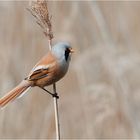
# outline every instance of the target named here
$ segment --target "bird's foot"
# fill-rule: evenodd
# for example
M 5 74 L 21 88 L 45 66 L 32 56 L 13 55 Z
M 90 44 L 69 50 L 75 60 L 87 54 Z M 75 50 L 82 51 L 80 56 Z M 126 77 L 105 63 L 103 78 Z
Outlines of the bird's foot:
M 59 99 L 59 97 L 57 93 L 52 94 L 52 97 L 54 97 L 58 99 Z

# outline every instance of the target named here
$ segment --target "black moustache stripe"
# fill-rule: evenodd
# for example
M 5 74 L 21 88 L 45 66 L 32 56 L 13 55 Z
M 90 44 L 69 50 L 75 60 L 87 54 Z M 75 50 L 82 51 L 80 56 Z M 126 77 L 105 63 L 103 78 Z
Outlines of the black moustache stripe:
M 65 60 L 67 61 L 70 53 L 70 49 L 69 51 L 68 47 L 65 51 Z

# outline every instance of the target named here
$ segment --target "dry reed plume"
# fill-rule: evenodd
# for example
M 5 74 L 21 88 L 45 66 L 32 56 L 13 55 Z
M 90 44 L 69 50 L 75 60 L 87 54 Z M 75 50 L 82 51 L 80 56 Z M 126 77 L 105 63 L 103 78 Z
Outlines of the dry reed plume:
M 48 37 L 50 46 L 51 48 L 51 41 L 53 38 L 52 26 L 51 21 L 51 16 L 49 16 L 48 5 L 47 6 L 47 1 L 43 0 L 36 0 L 38 1 L 33 1 L 31 4 L 30 8 L 27 8 L 36 19 L 37 24 L 41 27 L 46 37 Z

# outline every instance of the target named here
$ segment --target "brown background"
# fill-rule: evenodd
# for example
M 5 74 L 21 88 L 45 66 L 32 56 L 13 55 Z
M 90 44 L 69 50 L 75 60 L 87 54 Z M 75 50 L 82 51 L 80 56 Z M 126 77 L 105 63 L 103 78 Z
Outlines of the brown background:
M 53 42 L 65 41 L 69 41 L 77 52 L 73 56 L 70 69 L 66 77 L 57 84 L 57 91 L 60 96 L 59 104 L 61 133 L 61 137 L 65 139 L 96 138 L 140 138 L 140 2 L 80 2 L 49 1 L 49 9 L 52 16 L 52 21 L 55 38 Z M 4 95 L 21 81 L 27 75 L 34 65 L 48 50 L 48 43 L 39 26 L 36 24 L 34 19 L 26 9 L 28 2 L 1 2 L 0 3 L 0 96 Z M 22 98 L 13 102 L 3 110 L 0 110 L 0 138 L 34 138 L 55 138 L 55 128 L 54 119 L 53 100 L 50 96 L 46 94 L 40 89 L 36 87 L 32 89 Z

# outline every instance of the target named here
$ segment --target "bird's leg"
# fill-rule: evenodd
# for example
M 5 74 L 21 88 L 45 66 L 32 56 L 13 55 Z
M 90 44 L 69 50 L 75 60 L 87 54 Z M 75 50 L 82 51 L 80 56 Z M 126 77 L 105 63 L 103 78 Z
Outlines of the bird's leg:
M 52 93 L 46 89 L 42 87 L 39 87 L 51 95 L 52 95 L 52 97 L 60 98 L 59 97 L 57 93 Z
M 42 87 L 39 87 L 48 93 L 53 96 L 53 93 L 52 93 L 46 89 Z

